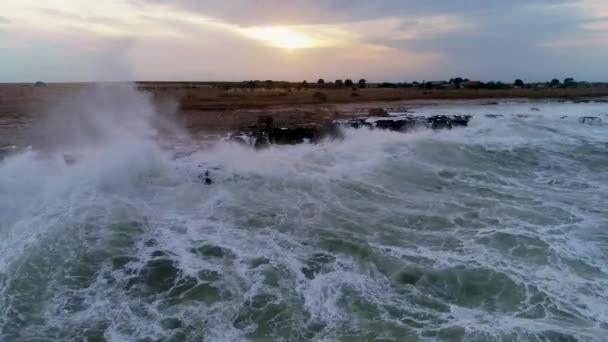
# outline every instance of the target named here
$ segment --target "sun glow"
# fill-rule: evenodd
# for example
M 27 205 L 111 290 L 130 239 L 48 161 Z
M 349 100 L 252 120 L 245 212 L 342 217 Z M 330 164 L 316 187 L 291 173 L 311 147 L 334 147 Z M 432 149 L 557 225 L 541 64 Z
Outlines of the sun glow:
M 243 29 L 244 34 L 249 37 L 255 39 L 260 40 L 274 47 L 286 49 L 299 49 L 317 47 L 323 45 L 322 42 L 302 33 L 298 32 L 291 28 L 287 27 L 255 27 L 251 28 Z

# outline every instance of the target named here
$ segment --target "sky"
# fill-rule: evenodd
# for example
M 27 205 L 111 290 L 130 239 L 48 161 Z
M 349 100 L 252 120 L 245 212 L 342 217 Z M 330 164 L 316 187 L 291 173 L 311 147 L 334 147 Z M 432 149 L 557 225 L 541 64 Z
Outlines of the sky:
M 608 81 L 608 0 L 242 0 L 0 0 L 0 82 L 33 82 L 39 80 L 51 82 L 98 81 L 194 81 L 267 79 L 295 81 L 325 79 L 364 78 L 371 82 L 438 80 L 461 77 L 486 81 L 494 80 L 511 81 L 518 77 L 528 82 L 570 77 L 580 80 Z

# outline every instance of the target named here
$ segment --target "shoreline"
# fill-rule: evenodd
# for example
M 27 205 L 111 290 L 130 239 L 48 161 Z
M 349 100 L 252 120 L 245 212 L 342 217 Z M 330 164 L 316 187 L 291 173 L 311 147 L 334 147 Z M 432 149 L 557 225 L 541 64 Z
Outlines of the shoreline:
M 313 94 L 320 89 L 305 89 L 297 91 L 271 90 L 250 91 L 209 88 L 193 88 L 185 84 L 150 83 L 142 87 L 139 83 L 136 88 L 148 93 L 161 117 L 167 117 L 194 135 L 239 131 L 259 124 L 260 118 L 270 116 L 277 127 L 323 126 L 336 120 L 369 116 L 370 110 L 383 109 L 392 112 L 407 112 L 408 108 L 416 106 L 431 106 L 439 104 L 460 103 L 491 106 L 500 102 L 585 102 L 589 101 L 608 102 L 608 88 L 546 88 L 495 90 L 479 89 L 438 90 L 369 88 L 356 90 L 357 96 L 352 96 L 353 89 L 324 89 L 325 101 L 311 102 Z M 94 84 L 51 84 L 41 87 L 28 84 L 0 84 L 0 145 L 9 145 L 27 135 L 30 128 L 53 113 L 53 110 L 64 104 L 84 90 L 96 89 Z M 107 87 L 118 87 L 114 84 Z

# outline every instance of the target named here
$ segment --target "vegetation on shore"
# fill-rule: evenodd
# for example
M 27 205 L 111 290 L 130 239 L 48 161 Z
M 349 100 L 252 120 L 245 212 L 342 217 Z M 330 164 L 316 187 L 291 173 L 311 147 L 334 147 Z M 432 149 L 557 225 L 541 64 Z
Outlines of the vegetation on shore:
M 226 90 L 236 89 L 247 90 L 288 90 L 319 89 L 344 89 L 385 88 L 389 89 L 402 88 L 433 89 L 509 89 L 532 88 L 585 88 L 608 87 L 608 82 L 596 82 L 576 81 L 572 78 L 566 78 L 562 81 L 556 78 L 549 81 L 537 82 L 525 82 L 521 79 L 516 79 L 511 83 L 499 81 L 483 82 L 460 77 L 447 80 L 433 81 L 393 82 L 370 83 L 365 79 L 354 81 L 350 79 L 337 79 L 333 81 L 327 81 L 321 78 L 314 82 L 303 81 L 297 82 L 266 80 L 250 80 L 239 82 L 137 82 L 144 87 L 154 84 L 177 85 L 190 86 L 194 88 L 208 87 Z

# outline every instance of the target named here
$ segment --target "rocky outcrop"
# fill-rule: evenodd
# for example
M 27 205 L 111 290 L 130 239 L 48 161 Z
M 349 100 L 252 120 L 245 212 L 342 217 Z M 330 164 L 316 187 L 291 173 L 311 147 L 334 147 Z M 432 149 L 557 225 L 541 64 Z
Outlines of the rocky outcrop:
M 343 126 L 353 128 L 357 128 L 366 127 L 372 129 L 378 129 L 402 132 L 406 132 L 411 130 L 420 128 L 441 129 L 450 129 L 454 127 L 463 127 L 467 126 L 471 118 L 471 115 L 455 115 L 451 116 L 439 115 L 427 117 L 423 116 L 405 115 L 382 119 L 356 119 L 347 121 L 342 123 Z
M 464 127 L 468 125 L 471 115 L 455 115 L 451 116 L 441 115 L 427 117 L 423 116 L 408 115 L 379 118 L 375 117 L 367 118 L 359 118 L 322 124 L 296 125 L 281 127 L 274 126 L 271 118 L 260 116 L 257 124 L 232 135 L 229 140 L 241 144 L 246 143 L 258 149 L 263 149 L 272 144 L 281 145 L 292 145 L 306 142 L 317 143 L 325 139 L 342 139 L 342 128 L 363 129 L 375 129 L 402 132 L 406 132 L 416 129 L 451 129 L 455 127 Z

